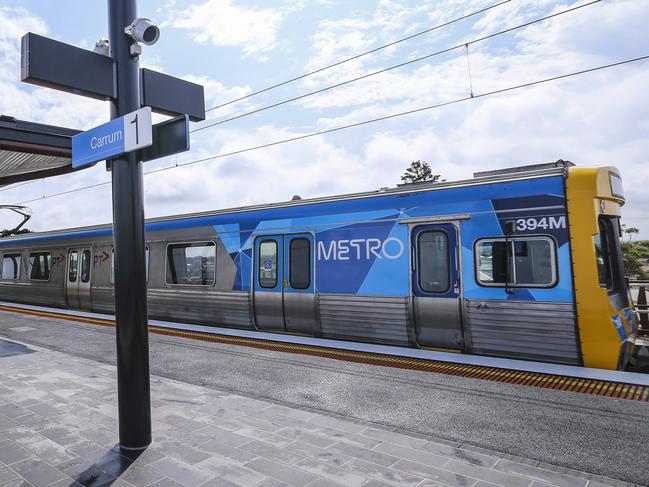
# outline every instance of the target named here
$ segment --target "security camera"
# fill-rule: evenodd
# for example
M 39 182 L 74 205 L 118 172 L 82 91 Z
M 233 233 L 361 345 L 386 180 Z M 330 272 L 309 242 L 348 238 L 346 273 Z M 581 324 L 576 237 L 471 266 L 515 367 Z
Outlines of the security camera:
M 160 36 L 160 29 L 147 18 L 136 18 L 129 26 L 125 28 L 124 32 L 137 42 L 143 43 L 147 45 L 152 45 L 156 43 Z

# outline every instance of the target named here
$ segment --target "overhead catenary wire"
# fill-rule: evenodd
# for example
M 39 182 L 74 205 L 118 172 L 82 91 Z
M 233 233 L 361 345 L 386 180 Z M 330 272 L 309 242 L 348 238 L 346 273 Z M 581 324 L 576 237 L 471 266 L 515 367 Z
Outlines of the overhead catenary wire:
M 462 43 L 419 57 L 347 80 L 316 90 L 246 112 L 198 127 L 192 130 L 191 133 L 197 132 L 233 121 L 312 96 L 390 71 L 460 49 L 467 49 L 470 45 L 484 41 L 502 35 L 563 15 L 598 3 L 603 0 L 591 0 L 592 1 L 576 6 L 512 27 Z
M 9 185 L 5 187 L 0 187 L 0 192 L 10 191 L 11 190 L 16 189 L 20 187 L 38 181 L 36 180 L 29 180 L 31 181 L 26 181 L 21 183 L 17 183 L 13 185 Z
M 286 85 L 352 61 L 387 48 L 414 38 L 443 28 L 483 13 L 503 5 L 511 2 L 511 0 L 505 0 L 494 4 L 442 23 L 432 27 L 408 36 L 350 57 L 337 62 L 317 69 L 295 77 L 258 90 L 227 102 L 208 108 L 206 113 L 235 103 Z
M 315 137 L 340 131 L 430 110 L 513 91 L 603 70 L 649 59 L 649 54 L 642 56 L 572 72 L 512 86 L 460 98 L 427 106 L 392 114 L 372 119 L 301 135 L 242 149 L 193 160 L 166 167 L 145 172 L 144 174 L 148 175 L 227 157 Z M 18 203 L 25 204 L 102 186 L 110 184 L 110 180 L 101 183 L 52 194 Z

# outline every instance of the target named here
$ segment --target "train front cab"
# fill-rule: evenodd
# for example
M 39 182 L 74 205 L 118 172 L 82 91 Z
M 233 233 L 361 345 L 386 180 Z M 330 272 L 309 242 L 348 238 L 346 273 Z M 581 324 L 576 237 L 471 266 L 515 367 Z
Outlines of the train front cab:
M 620 240 L 621 232 L 620 219 L 624 196 L 621 177 L 617 169 L 613 167 L 589 168 L 570 167 L 566 184 L 566 191 L 569 219 L 577 317 L 582 356 L 584 366 L 609 369 L 624 369 L 630 360 L 637 328 L 625 276 Z

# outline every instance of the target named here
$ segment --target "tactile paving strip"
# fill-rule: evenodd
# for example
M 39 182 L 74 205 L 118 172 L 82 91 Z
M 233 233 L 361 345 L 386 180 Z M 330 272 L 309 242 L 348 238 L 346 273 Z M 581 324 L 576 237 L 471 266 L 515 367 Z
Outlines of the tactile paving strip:
M 649 402 L 649 387 L 645 386 L 600 380 L 581 378 L 482 366 L 370 353 L 335 349 L 311 345 L 302 345 L 245 337 L 237 337 L 175 329 L 156 326 L 150 326 L 149 331 L 157 334 L 194 339 L 207 342 L 222 343 L 290 353 L 316 356 L 345 361 L 443 374 L 482 380 L 486 380 L 608 397 L 645 402 Z M 61 319 L 110 327 L 115 327 L 115 321 L 3 306 L 0 306 L 0 310 L 30 315 Z

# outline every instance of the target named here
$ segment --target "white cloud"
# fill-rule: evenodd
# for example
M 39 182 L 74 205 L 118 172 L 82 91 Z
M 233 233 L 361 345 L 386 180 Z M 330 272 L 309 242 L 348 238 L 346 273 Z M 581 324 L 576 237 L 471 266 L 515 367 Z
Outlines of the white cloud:
M 248 8 L 237 5 L 230 0 L 208 0 L 199 4 L 194 4 L 183 11 L 172 10 L 169 15 L 169 19 L 165 24 L 176 28 L 190 30 L 194 41 L 201 43 L 211 43 L 216 46 L 237 47 L 241 48 L 245 56 L 253 56 L 259 59 L 265 59 L 265 53 L 274 49 L 277 39 L 277 35 L 284 12 L 278 9 L 266 8 Z

